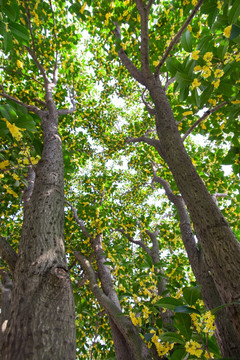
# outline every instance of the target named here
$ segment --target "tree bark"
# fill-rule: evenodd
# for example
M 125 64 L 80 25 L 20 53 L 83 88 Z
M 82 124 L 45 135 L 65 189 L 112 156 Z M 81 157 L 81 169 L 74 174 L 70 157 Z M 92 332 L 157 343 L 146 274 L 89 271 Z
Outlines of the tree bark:
M 155 106 L 156 114 L 155 118 L 156 122 L 156 128 L 160 143 L 161 155 L 168 165 L 173 175 L 177 185 L 189 210 L 196 234 L 200 242 L 203 252 L 214 282 L 223 303 L 231 303 L 240 299 L 240 245 L 230 227 L 212 198 L 208 192 L 192 163 L 184 147 L 168 100 L 163 90 L 159 78 L 152 77 L 147 82 L 147 87 Z M 237 305 L 232 305 L 227 308 L 232 323 L 234 324 L 239 342 L 240 340 L 240 307 Z
M 118 331 L 117 336 L 120 332 L 121 336 L 117 340 L 117 346 L 121 346 L 122 340 L 123 338 L 124 340 L 123 344 L 125 349 L 129 348 L 131 352 L 128 355 L 128 359 L 139 360 L 150 360 L 152 357 L 146 345 L 140 336 L 138 331 L 129 318 L 125 315 L 122 312 L 118 306 L 102 291 L 98 285 L 96 275 L 91 265 L 88 260 L 83 257 L 79 252 L 75 252 L 76 259 L 78 260 L 85 270 L 88 276 L 89 280 L 89 285 L 91 290 L 97 299 L 99 303 L 109 315 L 110 321 L 114 323 L 116 328 Z M 119 356 L 123 356 L 125 351 L 120 350 Z M 123 359 L 123 357 L 119 357 L 119 359 Z M 112 334 L 115 335 L 114 331 Z
M 184 245 L 188 255 L 189 261 L 197 282 L 202 287 L 201 292 L 204 303 L 207 309 L 210 310 L 222 305 L 222 302 L 204 257 L 202 250 L 198 248 L 192 231 L 191 222 L 183 200 L 181 197 L 175 196 L 172 192 L 173 201 L 176 206 L 179 215 L 181 232 Z M 222 357 L 233 357 L 238 358 L 240 353 L 240 344 L 238 340 L 235 328 L 229 318 L 226 308 L 223 308 L 216 313 L 215 323 L 216 329 L 215 334 Z
M 97 264 L 98 270 L 98 275 L 101 282 L 102 289 L 105 295 L 108 296 L 111 301 L 119 308 L 119 312 L 122 312 L 118 297 L 113 284 L 110 270 L 108 265 L 103 264 L 107 261 L 102 246 L 102 234 L 98 234 L 95 238 L 91 238 L 91 242 L 94 252 Z M 109 319 L 111 330 L 114 345 L 116 360 L 134 360 L 136 359 L 129 345 L 120 330 L 119 330 L 111 316 L 109 314 Z
M 64 241 L 64 187 L 62 145 L 58 130 L 58 113 L 50 93 L 47 97 L 48 111 L 41 117 L 44 142 L 42 156 L 36 168 L 36 177 L 32 193 L 24 207 L 24 218 L 17 261 L 13 273 L 13 286 L 9 321 L 4 336 L 2 351 L 2 360 L 30 360 L 34 359 L 49 360 L 75 360 L 75 320 L 73 294 L 65 256 Z

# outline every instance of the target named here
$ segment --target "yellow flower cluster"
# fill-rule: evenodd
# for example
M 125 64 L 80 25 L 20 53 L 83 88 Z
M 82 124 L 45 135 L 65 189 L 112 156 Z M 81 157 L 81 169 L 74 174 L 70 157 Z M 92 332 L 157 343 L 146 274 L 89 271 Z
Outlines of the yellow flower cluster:
M 160 342 L 160 340 L 158 336 L 157 335 L 155 330 L 152 330 L 149 332 L 154 334 L 151 340 L 154 345 L 155 345 L 157 352 L 160 357 L 166 354 L 173 348 L 174 344 L 171 344 L 167 342 Z M 149 347 L 151 347 L 151 343 L 150 342 Z
M 231 33 L 232 25 L 229 26 L 224 29 L 224 36 L 228 38 L 230 37 Z
M 186 350 L 189 354 L 197 356 L 199 358 L 201 357 L 203 350 L 201 348 L 201 344 L 200 344 L 195 341 L 191 340 L 187 342 L 185 346 Z
M 10 164 L 9 160 L 6 160 L 0 163 L 0 170 L 6 169 Z
M 134 326 L 141 326 L 142 324 L 142 322 L 141 317 L 136 317 L 136 315 L 132 312 L 129 313 L 129 314 L 132 322 Z
M 17 195 L 7 184 L 5 184 L 2 186 L 6 189 L 7 193 L 11 194 L 12 195 L 17 198 L 18 197 L 18 193 Z
M 6 124 L 11 134 L 17 141 L 21 140 L 22 136 L 21 132 L 20 131 L 20 130 L 24 130 L 26 129 L 21 129 L 17 127 L 14 123 L 12 124 L 5 119 Z

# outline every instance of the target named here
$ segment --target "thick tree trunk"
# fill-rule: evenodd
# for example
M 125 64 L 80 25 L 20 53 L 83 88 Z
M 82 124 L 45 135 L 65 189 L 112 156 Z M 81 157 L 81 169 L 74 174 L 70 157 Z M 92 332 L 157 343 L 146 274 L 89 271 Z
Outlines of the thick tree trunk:
M 182 198 L 175 196 L 172 192 L 172 200 L 176 206 L 178 211 L 183 242 L 188 255 L 189 261 L 198 284 L 202 287 L 201 294 L 206 308 L 210 310 L 222 305 L 222 302 L 205 260 L 203 253 L 196 244 L 192 230 L 191 223 L 186 207 Z M 216 329 L 215 334 L 221 353 L 222 357 L 233 357 L 236 359 L 240 358 L 240 343 L 238 340 L 235 328 L 229 318 L 226 308 L 223 308 L 217 312 L 215 322 Z
M 163 90 L 159 79 L 152 76 L 147 81 L 147 87 L 155 105 L 156 115 L 156 127 L 160 142 L 161 155 L 168 165 L 175 179 L 177 185 L 188 207 L 194 226 L 197 235 L 201 242 L 202 249 L 216 287 L 221 297 L 222 303 L 231 303 L 240 299 L 240 245 L 224 217 L 208 192 L 192 163 L 184 147 L 168 100 Z M 236 305 L 232 305 L 228 307 L 228 311 L 231 321 L 234 325 L 240 342 L 240 307 Z
M 10 316 L 4 338 L 2 350 L 2 360 L 9 360 L 17 359 L 22 360 L 75 360 L 75 322 L 73 294 L 65 256 L 64 243 L 64 186 L 62 148 L 61 141 L 58 131 L 58 114 L 54 104 L 50 101 L 48 114 L 42 117 L 42 125 L 44 141 L 44 145 L 41 159 L 36 169 L 36 177 L 32 194 L 25 203 L 23 227 L 19 247 L 18 259 L 13 274 L 13 286 Z

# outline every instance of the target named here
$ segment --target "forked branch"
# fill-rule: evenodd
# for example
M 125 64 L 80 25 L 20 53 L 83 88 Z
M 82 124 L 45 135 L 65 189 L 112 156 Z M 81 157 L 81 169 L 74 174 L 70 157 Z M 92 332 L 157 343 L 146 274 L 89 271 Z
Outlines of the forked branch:
M 161 67 L 162 67 L 169 55 L 174 47 L 179 41 L 181 37 L 181 36 L 194 17 L 198 10 L 201 6 L 204 1 L 205 0 L 199 0 L 198 2 L 186 20 L 171 42 L 164 54 L 162 58 L 157 66 L 155 70 L 155 75 L 156 77 L 159 75 Z

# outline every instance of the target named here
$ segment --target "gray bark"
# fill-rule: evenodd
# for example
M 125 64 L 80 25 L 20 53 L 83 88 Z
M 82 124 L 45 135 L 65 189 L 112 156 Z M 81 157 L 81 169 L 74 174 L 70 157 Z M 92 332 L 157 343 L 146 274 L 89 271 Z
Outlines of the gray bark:
M 13 272 L 13 286 L 9 321 L 4 336 L 2 351 L 2 360 L 30 360 L 34 359 L 49 360 L 75 360 L 75 322 L 73 294 L 65 256 L 64 241 L 64 190 L 62 144 L 58 131 L 58 114 L 50 93 L 46 96 L 49 112 L 41 116 L 44 141 L 42 156 L 36 168 L 36 177 L 33 188 L 26 198 L 24 212 L 24 218 L 17 260 Z
M 122 49 L 120 49 L 118 55 L 123 64 L 136 81 L 145 86 L 148 90 L 154 105 L 156 129 L 159 141 L 154 140 L 154 145 L 160 155 L 167 163 L 172 173 L 179 190 L 186 204 L 188 209 L 208 267 L 222 303 L 226 304 L 240 300 L 240 244 L 223 215 L 208 192 L 206 187 L 194 167 L 191 160 L 186 151 L 179 133 L 172 109 L 162 86 L 159 76 L 160 66 L 153 75 L 148 64 L 148 53 L 149 39 L 147 22 L 149 10 L 148 6 L 151 2 L 146 6 L 141 0 L 135 0 L 139 12 L 141 16 L 141 70 L 137 69 L 132 63 Z M 227 307 L 229 322 L 233 324 L 237 338 L 236 341 L 240 342 L 240 307 L 236 304 Z M 201 5 L 201 0 L 197 3 Z M 136 138 L 136 143 L 140 140 Z

